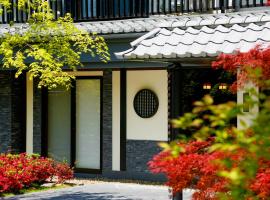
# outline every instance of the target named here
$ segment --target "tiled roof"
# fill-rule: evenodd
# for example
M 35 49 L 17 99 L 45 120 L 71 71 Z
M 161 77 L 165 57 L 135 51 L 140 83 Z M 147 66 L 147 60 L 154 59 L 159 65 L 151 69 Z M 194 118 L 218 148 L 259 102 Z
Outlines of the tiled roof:
M 90 22 L 82 22 L 76 23 L 76 27 L 87 30 L 89 32 L 95 32 L 99 34 L 129 33 L 143 32 L 147 32 L 151 31 L 156 28 L 161 27 L 179 27 L 177 28 L 185 27 L 204 26 L 224 24 L 231 24 L 248 23 L 262 21 L 260 22 L 270 21 L 270 7 L 268 10 L 260 11 L 255 11 L 251 13 L 247 12 L 231 13 L 225 15 L 223 14 L 216 14 L 188 15 L 177 16 L 173 15 L 155 15 L 148 18 L 141 18 L 121 20 L 100 21 Z M 21 33 L 27 29 L 27 24 L 16 24 L 10 29 L 9 25 L 0 25 L 0 35 L 1 35 L 7 32 L 17 32 Z
M 85 29 L 89 32 L 95 32 L 100 34 L 123 33 L 146 32 L 152 31 L 154 28 L 161 27 L 186 27 L 203 26 L 225 24 L 231 24 L 248 23 L 262 21 L 260 22 L 270 21 L 270 10 L 268 9 L 264 11 L 245 12 L 231 13 L 224 15 L 225 14 L 220 14 L 212 15 L 214 14 L 191 15 L 181 15 L 183 16 L 167 15 L 152 16 L 149 18 L 130 19 L 122 20 L 100 21 L 96 22 L 85 22 L 77 23 L 77 26 Z
M 177 58 L 198 57 L 211 57 L 216 56 L 221 53 L 233 53 L 238 50 L 242 52 L 246 52 L 257 44 L 270 44 L 270 10 L 263 11 L 251 12 L 241 12 L 228 14 L 193 16 L 188 18 L 184 16 L 175 18 L 173 22 L 169 20 L 160 25 L 160 28 L 156 28 L 138 39 L 131 43 L 132 48 L 124 52 L 116 53 L 117 58 L 134 59 L 138 58 L 143 59 Z

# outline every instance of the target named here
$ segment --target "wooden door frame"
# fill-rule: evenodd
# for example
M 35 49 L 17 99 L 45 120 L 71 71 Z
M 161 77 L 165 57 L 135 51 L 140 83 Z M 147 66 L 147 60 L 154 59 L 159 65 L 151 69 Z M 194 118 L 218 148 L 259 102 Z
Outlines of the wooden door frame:
M 71 136 L 70 150 L 71 166 L 75 168 L 74 169 L 75 172 L 84 173 L 101 174 L 102 173 L 103 159 L 103 77 L 101 76 L 78 76 L 77 75 L 76 80 L 73 81 L 71 89 L 71 93 L 70 98 L 71 96 L 71 117 L 70 138 Z M 78 80 L 85 79 L 95 79 L 100 81 L 100 169 L 80 168 L 76 168 L 75 162 L 76 160 L 76 82 L 77 78 Z M 41 155 L 47 157 L 48 155 L 48 91 L 47 89 L 43 89 L 41 93 L 42 98 L 42 117 L 41 124 L 42 122 L 41 129 L 42 134 L 41 139 Z

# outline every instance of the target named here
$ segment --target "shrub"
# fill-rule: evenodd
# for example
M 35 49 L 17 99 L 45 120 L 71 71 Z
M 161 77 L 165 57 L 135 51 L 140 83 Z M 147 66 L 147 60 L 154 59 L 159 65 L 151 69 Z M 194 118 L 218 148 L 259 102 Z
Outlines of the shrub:
M 39 185 L 43 183 L 48 179 L 57 178 L 58 182 L 62 182 L 73 177 L 73 172 L 71 168 L 67 164 L 63 163 L 59 163 L 49 158 L 41 157 L 37 155 L 28 155 L 24 153 L 19 155 L 7 154 L 0 154 L 0 193 L 7 192 L 17 192 L 21 189 L 25 188 L 30 187 L 37 184 Z
M 230 188 L 228 187 L 231 182 L 232 181 L 219 173 L 222 172 L 231 172 L 239 166 L 245 156 L 253 156 L 243 149 L 232 152 L 217 151 L 209 152 L 208 150 L 213 144 L 212 139 L 209 141 L 191 141 L 184 144 L 180 143 L 176 144 L 182 149 L 178 156 L 172 156 L 172 150 L 163 151 L 153 157 L 153 159 L 148 163 L 150 170 L 154 173 L 164 173 L 168 179 L 167 185 L 172 188 L 174 194 L 181 191 L 186 188 L 191 188 L 195 189 L 195 193 L 193 195 L 193 200 L 215 200 L 220 198 L 221 193 L 230 194 Z M 249 189 L 251 194 L 259 199 L 268 199 L 270 195 L 270 162 L 262 158 L 259 162 L 258 170 L 256 176 L 250 179 L 246 184 Z M 231 163 L 224 165 L 224 162 L 219 162 L 226 160 Z M 230 175 L 232 179 L 235 174 L 232 173 Z
M 165 173 L 168 179 L 167 184 L 172 187 L 174 192 L 178 192 L 185 188 L 192 188 L 196 191 L 192 198 L 198 200 L 213 200 L 217 199 L 228 200 L 237 200 L 241 199 L 246 200 L 258 199 L 263 200 L 270 199 L 270 142 L 269 138 L 270 128 L 269 124 L 270 118 L 270 46 L 262 45 L 256 47 L 245 53 L 237 52 L 232 55 L 221 54 L 213 64 L 213 68 L 223 69 L 237 75 L 237 80 L 230 88 L 236 92 L 239 88 L 249 95 L 245 100 L 250 110 L 249 112 L 243 112 L 243 108 L 247 105 L 237 105 L 233 102 L 229 102 L 221 104 L 215 105 L 211 96 L 207 95 L 200 101 L 194 103 L 194 108 L 190 113 L 186 113 L 178 119 L 172 120 L 173 127 L 179 129 L 180 133 L 179 140 L 175 141 L 170 144 L 162 144 L 164 151 L 157 155 L 153 159 L 149 164 L 150 169 L 156 173 Z M 237 129 L 236 124 L 231 122 L 235 121 L 237 116 L 241 117 L 238 121 L 241 128 Z M 247 83 L 252 83 L 260 89 L 245 87 Z M 184 136 L 186 131 L 193 133 L 190 136 Z M 209 142 L 209 138 L 214 138 L 211 142 Z M 253 110 L 258 110 L 258 112 L 253 112 Z M 201 145 L 206 143 L 206 147 Z

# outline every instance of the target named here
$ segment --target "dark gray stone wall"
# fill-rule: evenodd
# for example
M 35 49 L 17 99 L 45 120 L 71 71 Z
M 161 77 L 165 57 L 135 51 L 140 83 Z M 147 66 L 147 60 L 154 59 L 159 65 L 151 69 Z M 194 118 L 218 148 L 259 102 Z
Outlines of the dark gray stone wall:
M 103 76 L 103 134 L 102 132 L 103 138 L 103 150 L 102 155 L 103 153 L 102 164 L 102 170 L 105 171 L 111 171 L 112 169 L 112 71 L 110 70 L 105 70 Z
M 1 71 L 0 74 L 0 152 L 6 152 L 11 150 L 11 79 L 10 72 L 8 71 Z
M 15 78 L 15 72 L 11 72 L 11 81 L 12 79 L 11 86 L 12 90 L 11 91 L 11 107 L 12 113 L 11 111 L 12 116 L 11 125 L 11 146 L 12 152 L 16 153 L 25 152 L 26 150 L 26 74 L 22 74 L 17 78 Z
M 21 75 L 20 77 L 16 79 L 14 71 L 1 71 L 0 74 L 0 145 L 0 152 L 15 152 L 13 153 L 25 152 L 25 134 L 26 136 L 25 129 L 26 107 L 25 100 L 26 96 L 25 95 L 25 74 Z
M 161 148 L 157 146 L 157 141 L 141 140 L 127 140 L 126 145 L 126 171 L 103 171 L 102 176 L 107 178 L 116 179 L 140 180 L 145 181 L 149 181 L 162 182 L 166 181 L 166 177 L 162 174 L 152 174 L 148 169 L 147 163 L 152 159 L 152 157 L 161 151 Z
M 126 161 L 127 171 L 130 172 L 141 172 L 150 173 L 148 169 L 147 164 L 152 158 L 155 155 L 161 151 L 161 148 L 157 146 L 157 141 L 139 140 L 127 140 L 126 147 L 126 157 L 127 155 Z
M 33 95 L 34 96 L 33 103 L 33 152 L 39 154 L 41 154 L 41 150 L 42 128 L 41 130 L 42 124 L 42 95 L 41 89 L 38 89 L 37 86 L 37 81 L 34 82 Z

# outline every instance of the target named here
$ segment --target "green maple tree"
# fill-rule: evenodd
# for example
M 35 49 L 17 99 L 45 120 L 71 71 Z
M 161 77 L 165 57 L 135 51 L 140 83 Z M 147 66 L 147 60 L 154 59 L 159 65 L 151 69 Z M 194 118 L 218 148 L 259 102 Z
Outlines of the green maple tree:
M 83 53 L 93 57 L 98 56 L 102 61 L 106 62 L 110 59 L 107 46 L 104 38 L 94 33 L 89 33 L 85 30 L 80 29 L 76 27 L 70 14 L 68 12 L 65 16 L 55 19 L 48 0 L 18 0 L 17 6 L 19 10 L 23 10 L 24 12 L 28 12 L 27 27 L 22 33 L 9 31 L 4 36 L 0 38 L 0 54 L 3 58 L 2 59 L 3 68 L 16 69 L 16 78 L 25 71 L 30 72 L 30 78 L 38 78 L 38 88 L 47 87 L 50 89 L 60 86 L 68 88 L 70 87 L 72 81 L 75 77 L 67 72 L 70 70 L 74 71 L 79 67 L 83 66 L 80 60 L 81 56 Z M 10 11 L 12 8 L 9 0 L 0 0 L 0 5 Z M 10 29 L 14 25 L 10 22 Z M 30 10 L 34 10 L 36 12 L 30 12 Z

